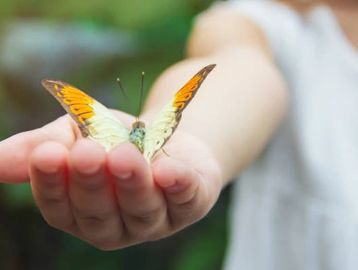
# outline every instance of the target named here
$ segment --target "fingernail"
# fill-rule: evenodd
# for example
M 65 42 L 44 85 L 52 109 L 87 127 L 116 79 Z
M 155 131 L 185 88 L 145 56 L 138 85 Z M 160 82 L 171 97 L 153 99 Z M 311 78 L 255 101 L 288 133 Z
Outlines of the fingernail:
M 175 183 L 175 184 L 165 189 L 168 190 L 166 191 L 173 193 L 181 191 L 183 188 L 183 186 L 177 183 Z
M 127 180 L 131 178 L 133 174 L 130 172 L 126 172 L 128 173 L 114 173 L 117 178 L 122 181 L 123 181 Z
M 37 170 L 44 174 L 51 175 L 53 175 L 59 173 L 61 169 L 61 166 L 35 166 Z
M 79 170 L 78 171 L 82 174 L 88 175 L 92 175 L 96 173 L 100 170 L 101 165 L 97 165 L 90 167 L 82 168 Z
M 49 175 L 53 175 L 59 173 L 60 171 L 60 167 L 48 167 L 40 170 L 45 174 Z

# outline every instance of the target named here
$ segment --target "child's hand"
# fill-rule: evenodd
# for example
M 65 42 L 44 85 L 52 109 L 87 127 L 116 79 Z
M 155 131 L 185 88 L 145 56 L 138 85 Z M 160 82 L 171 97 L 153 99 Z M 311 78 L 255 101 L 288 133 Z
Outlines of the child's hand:
M 89 140 L 77 139 L 75 130 L 68 118 L 62 118 L 40 130 L 20 135 L 0 143 L 0 151 L 6 155 L 11 148 L 15 151 L 20 151 L 19 144 L 27 150 L 7 158 L 1 157 L 1 167 L 6 162 L 14 168 L 8 172 L 2 168 L 6 176 L 5 181 L 18 181 L 20 175 L 25 176 L 26 155 L 30 169 L 30 176 L 34 196 L 43 216 L 50 225 L 82 239 L 101 249 L 108 250 L 115 249 L 142 242 L 158 239 L 169 235 L 194 222 L 204 216 L 215 202 L 222 187 L 221 177 L 218 165 L 206 146 L 197 139 L 178 130 L 168 143 L 165 148 L 170 157 L 160 152 L 150 167 L 138 151 L 131 143 L 122 144 L 107 155 L 102 147 Z M 15 172 L 18 168 L 16 164 L 20 164 L 20 172 Z

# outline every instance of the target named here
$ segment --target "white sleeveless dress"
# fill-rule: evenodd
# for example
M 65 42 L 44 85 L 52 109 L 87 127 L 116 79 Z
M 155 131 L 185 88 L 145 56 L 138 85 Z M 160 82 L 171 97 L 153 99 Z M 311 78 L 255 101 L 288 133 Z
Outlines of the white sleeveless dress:
M 343 33 L 331 10 L 325 6 L 318 6 L 303 16 L 281 4 L 264 1 L 247 0 L 249 1 L 230 1 L 225 3 L 253 20 L 263 29 L 273 49 L 276 61 L 288 83 L 291 97 L 288 115 L 264 153 L 252 166 L 241 175 L 236 185 L 231 211 L 231 226 L 230 243 L 224 269 L 233 270 L 358 270 L 358 53 Z

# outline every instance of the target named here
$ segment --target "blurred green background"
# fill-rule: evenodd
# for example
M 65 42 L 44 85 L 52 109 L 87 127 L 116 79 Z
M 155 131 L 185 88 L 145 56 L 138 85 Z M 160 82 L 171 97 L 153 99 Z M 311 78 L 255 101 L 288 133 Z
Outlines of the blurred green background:
M 1 0 L 0 5 L 0 140 L 19 132 L 39 127 L 64 113 L 62 108 L 40 85 L 40 80 L 47 77 L 65 80 L 85 90 L 108 106 L 136 114 L 138 103 L 141 71 L 146 71 L 145 90 L 147 91 L 157 76 L 168 66 L 183 58 L 186 39 L 194 16 L 209 6 L 212 0 L 149 0 L 145 1 L 131 0 L 94 0 L 90 1 L 78 0 L 49 1 L 41 0 Z M 220 269 L 225 251 L 227 230 L 226 225 L 226 212 L 228 201 L 229 190 L 224 191 L 219 202 L 206 218 L 187 229 L 167 239 L 113 252 L 102 252 L 74 238 L 47 226 L 34 205 L 29 186 L 25 185 L 0 185 L 0 270 L 35 269 L 85 269 L 89 270 L 102 269 L 110 270 L 114 269 L 199 270 Z M 129 98 L 124 100 L 117 86 L 115 80 L 119 75 Z

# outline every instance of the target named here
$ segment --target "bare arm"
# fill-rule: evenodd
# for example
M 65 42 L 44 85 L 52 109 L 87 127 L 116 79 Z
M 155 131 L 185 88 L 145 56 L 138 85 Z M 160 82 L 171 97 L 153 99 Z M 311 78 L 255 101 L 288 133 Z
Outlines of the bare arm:
M 185 112 L 179 129 L 198 137 L 208 145 L 217 159 L 222 170 L 224 181 L 228 181 L 233 176 L 237 174 L 259 154 L 273 133 L 285 111 L 286 103 L 286 94 L 284 82 L 273 62 L 269 47 L 266 42 L 262 32 L 249 20 L 229 10 L 220 8 L 210 11 L 200 17 L 195 26 L 189 41 L 188 50 L 188 58 L 167 70 L 158 80 L 154 86 L 145 108 L 144 114 L 151 114 L 159 108 L 188 77 L 205 64 L 216 63 L 217 67 L 209 76 L 197 95 Z

